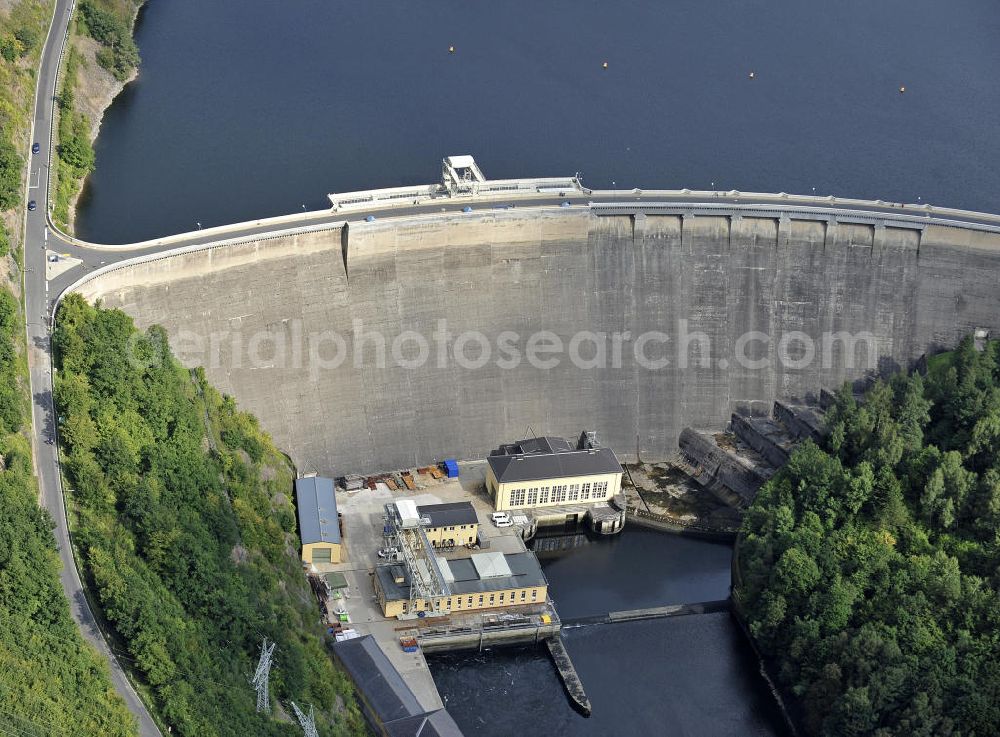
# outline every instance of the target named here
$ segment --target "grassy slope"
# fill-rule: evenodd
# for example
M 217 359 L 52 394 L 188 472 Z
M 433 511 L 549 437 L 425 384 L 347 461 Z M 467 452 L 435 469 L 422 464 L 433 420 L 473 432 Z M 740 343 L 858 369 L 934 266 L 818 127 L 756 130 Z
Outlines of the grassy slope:
M 127 646 L 130 661 L 149 684 L 156 710 L 176 734 L 209 737 L 216 735 L 296 735 L 299 729 L 279 719 L 257 715 L 246 675 L 253 671 L 260 641 L 265 636 L 277 642 L 276 665 L 271 675 L 272 692 L 285 706 L 291 700 L 315 705 L 321 735 L 358 733 L 363 727 L 346 678 L 335 667 L 324 648 L 318 610 L 301 571 L 295 546 L 295 518 L 291 506 L 292 470 L 253 417 L 237 410 L 231 399 L 221 397 L 198 372 L 185 371 L 172 357 L 161 330 L 139 334 L 123 312 L 93 308 L 75 295 L 63 303 L 56 338 L 60 369 L 56 393 L 62 419 L 60 430 L 68 455 L 65 466 L 74 492 L 75 538 L 91 585 L 106 616 Z
M 23 321 L 18 301 L 6 287 L 0 287 L 0 546 L 0 729 L 4 734 L 45 735 L 73 734 L 122 736 L 136 734 L 133 720 L 112 688 L 105 663 L 82 639 L 72 620 L 59 583 L 59 560 L 55 551 L 50 518 L 38 505 L 28 434 L 30 426 Z M 21 45 L 12 47 L 20 54 L 15 60 L 0 57 L 0 141 L 13 145 L 18 159 L 16 202 L 2 214 L 0 233 L 0 270 L 5 278 L 19 253 L 23 201 L 20 194 L 29 143 L 30 118 L 38 60 L 52 10 L 52 2 L 17 1 L 8 15 L 0 13 L 0 47 L 16 38 Z
M 0 51 L 6 50 L 6 54 L 0 53 L 0 152 L 0 175 L 0 189 L 10 193 L 10 198 L 0 197 L 0 258 L 19 245 L 22 208 L 23 204 L 21 194 L 25 166 L 30 145 L 29 136 L 31 111 L 34 97 L 35 76 L 53 5 L 50 0 L 22 0 L 14 3 L 9 13 L 0 12 Z M 3 276 L 9 272 L 8 268 L 2 268 Z M 4 188 L 14 185 L 14 192 Z

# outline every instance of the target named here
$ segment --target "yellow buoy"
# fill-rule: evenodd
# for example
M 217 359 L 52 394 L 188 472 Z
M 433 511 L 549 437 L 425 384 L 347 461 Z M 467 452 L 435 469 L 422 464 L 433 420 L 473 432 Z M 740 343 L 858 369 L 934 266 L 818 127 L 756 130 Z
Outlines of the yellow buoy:
M 905 93 L 906 89 L 906 87 L 904 86 L 900 86 L 899 89 L 900 94 L 901 94 Z
M 605 69 L 609 68 L 607 67 L 609 66 L 607 61 L 604 61 L 602 64 L 602 68 Z
M 455 47 L 454 45 L 450 45 L 448 48 L 449 53 L 455 53 Z

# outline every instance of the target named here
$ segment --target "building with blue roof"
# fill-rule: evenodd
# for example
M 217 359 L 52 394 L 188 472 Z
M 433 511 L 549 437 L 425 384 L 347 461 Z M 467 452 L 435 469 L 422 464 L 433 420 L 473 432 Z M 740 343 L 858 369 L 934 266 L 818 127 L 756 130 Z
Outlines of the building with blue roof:
M 341 562 L 342 533 L 337 509 L 333 479 L 313 476 L 296 479 L 295 484 L 296 503 L 301 545 L 301 560 L 307 564 L 337 563 Z

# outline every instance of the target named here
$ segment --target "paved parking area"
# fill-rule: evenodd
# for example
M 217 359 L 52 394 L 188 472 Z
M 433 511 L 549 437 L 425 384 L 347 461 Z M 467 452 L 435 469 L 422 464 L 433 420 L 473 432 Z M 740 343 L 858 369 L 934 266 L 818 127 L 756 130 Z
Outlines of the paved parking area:
M 346 597 L 339 602 L 348 610 L 350 626 L 361 634 L 372 634 L 388 657 L 415 693 L 421 704 L 428 710 L 442 708 L 442 703 L 422 652 L 404 653 L 398 639 L 412 627 L 405 621 L 384 618 L 375 598 L 372 577 L 374 566 L 385 562 L 377 557 L 377 551 L 384 546 L 382 514 L 385 504 L 403 499 L 413 499 L 418 505 L 465 501 L 471 501 L 480 521 L 480 535 L 486 549 L 508 553 L 524 551 L 524 544 L 514 528 L 497 529 L 491 522 L 492 504 L 485 492 L 484 476 L 486 464 L 482 461 L 460 464 L 460 478 L 436 480 L 422 474 L 414 476 L 418 488 L 414 491 L 403 490 L 392 492 L 388 488 L 373 490 L 367 488 L 351 493 L 338 489 L 336 493 L 338 511 L 343 514 L 344 536 L 343 561 L 338 564 L 322 564 L 315 566 L 320 573 L 341 571 L 348 582 Z M 459 548 L 446 557 L 456 557 L 470 553 L 464 548 Z

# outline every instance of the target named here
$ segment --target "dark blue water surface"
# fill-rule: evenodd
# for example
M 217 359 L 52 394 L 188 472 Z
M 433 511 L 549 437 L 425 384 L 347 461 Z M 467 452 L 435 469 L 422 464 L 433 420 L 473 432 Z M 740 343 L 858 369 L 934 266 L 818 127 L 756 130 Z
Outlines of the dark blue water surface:
M 588 0 L 473 2 L 467 0 L 348 2 L 340 0 L 151 0 L 139 26 L 142 74 L 109 110 L 97 143 L 97 165 L 79 214 L 78 232 L 91 240 L 122 242 L 204 226 L 323 206 L 328 192 L 436 181 L 443 155 L 471 152 L 492 178 L 582 173 L 590 186 L 679 187 L 829 193 L 1000 211 L 1000 141 L 995 122 L 1000 119 L 1000 6 L 993 0 L 714 0 L 615 2 Z
M 629 527 L 626 534 L 609 537 L 590 536 L 591 542 L 558 555 L 540 552 L 539 557 L 549 585 L 549 590 L 561 617 L 571 619 L 605 614 L 609 612 L 726 599 L 730 590 L 732 549 L 730 545 L 663 533 L 637 527 Z
M 593 715 L 587 720 L 571 708 L 545 647 L 494 648 L 484 652 L 462 652 L 428 657 L 441 696 L 466 735 L 481 737 L 547 737 L 553 735 L 688 735 L 692 737 L 759 737 L 783 734 L 783 724 L 750 647 L 727 612 L 607 625 L 569 626 L 562 634 L 593 708 Z M 550 592 L 564 620 L 621 610 L 726 598 L 729 592 L 731 549 L 724 545 L 630 527 L 615 538 L 575 537 L 578 547 L 559 554 L 540 553 Z
M 566 646 L 591 701 L 593 716 L 584 718 L 570 707 L 558 676 L 544 648 L 495 649 L 481 653 L 453 653 L 428 659 L 444 703 L 468 737 L 548 737 L 557 736 L 768 737 L 784 734 L 776 707 L 758 675 L 753 655 L 726 613 L 569 629 L 563 633 Z

